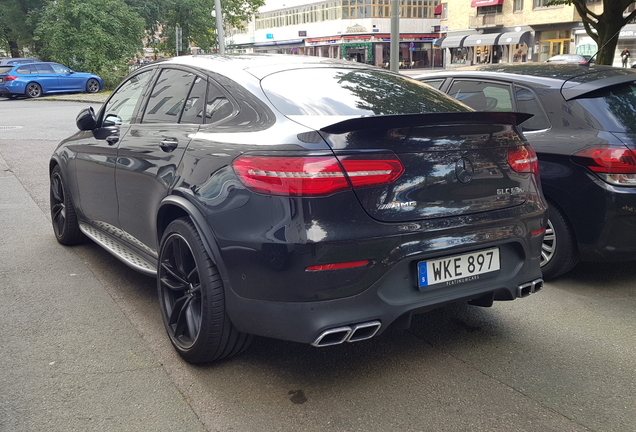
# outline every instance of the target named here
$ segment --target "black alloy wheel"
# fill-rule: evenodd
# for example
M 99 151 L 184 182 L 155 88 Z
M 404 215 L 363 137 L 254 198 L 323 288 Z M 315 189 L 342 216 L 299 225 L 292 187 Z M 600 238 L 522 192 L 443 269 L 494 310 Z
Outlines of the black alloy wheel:
M 82 243 L 86 238 L 80 230 L 76 212 L 67 189 L 63 180 L 59 166 L 55 166 L 51 173 L 50 182 L 50 207 L 52 224 L 57 241 L 64 245 L 74 245 Z
M 99 83 L 96 79 L 92 78 L 87 81 L 86 88 L 86 92 L 89 93 L 97 93 L 99 90 Z
M 27 85 L 26 90 L 25 92 L 27 97 L 32 98 L 37 98 L 41 96 L 42 94 L 42 89 L 40 85 L 38 83 L 32 82 Z
M 579 257 L 573 232 L 562 212 L 552 203 L 550 203 L 548 213 L 548 222 L 542 246 L 541 259 L 541 267 L 543 275 L 546 280 L 555 278 L 569 271 L 578 263 Z
M 163 236 L 160 248 L 158 275 L 158 291 L 163 322 L 172 343 L 179 354 L 187 361 L 193 363 L 209 362 L 232 356 L 241 352 L 249 346 L 252 336 L 238 332 L 230 321 L 225 309 L 224 288 L 218 269 L 205 250 L 200 236 L 189 218 L 181 218 L 170 223 Z

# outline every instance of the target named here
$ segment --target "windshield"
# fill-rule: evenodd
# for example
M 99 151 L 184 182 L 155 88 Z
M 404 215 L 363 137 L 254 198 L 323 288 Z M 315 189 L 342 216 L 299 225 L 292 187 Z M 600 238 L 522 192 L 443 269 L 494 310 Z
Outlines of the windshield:
M 470 111 L 470 109 L 431 87 L 411 79 L 382 71 L 336 68 L 316 68 L 291 70 L 273 74 L 263 78 L 261 86 L 274 106 L 285 115 L 328 116 L 345 116 L 384 115 Z
M 588 94 L 575 100 L 579 104 L 588 112 L 583 116 L 593 127 L 607 131 L 616 132 L 636 133 L 636 117 L 634 114 L 636 111 L 636 84 L 630 83 L 627 83 L 604 88 Z

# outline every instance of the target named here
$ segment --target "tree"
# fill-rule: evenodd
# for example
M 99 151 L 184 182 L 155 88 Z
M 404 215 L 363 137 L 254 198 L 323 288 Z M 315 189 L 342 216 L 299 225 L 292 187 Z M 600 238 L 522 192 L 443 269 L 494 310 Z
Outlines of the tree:
M 118 75 L 127 75 L 127 70 L 116 72 L 127 64 L 127 59 L 135 56 L 142 48 L 142 39 L 144 35 L 144 20 L 121 0 L 93 0 L 89 1 L 71 0 L 58 0 L 48 4 L 43 12 L 35 33 L 41 44 L 40 54 L 42 58 L 57 61 L 75 69 L 99 74 L 110 86 L 117 83 L 109 81 L 116 79 Z
M 573 5 L 582 19 L 586 32 L 596 43 L 599 50 L 596 56 L 596 64 L 610 65 L 613 64 L 615 50 L 618 42 L 619 31 L 636 16 L 636 10 L 625 16 L 623 14 L 627 7 L 635 1 L 633 0 L 602 0 L 603 8 L 603 13 L 594 13 L 588 6 L 587 0 L 553 0 L 546 5 L 553 5 L 562 4 Z M 592 6 L 593 2 L 588 4 Z
M 215 28 L 216 24 L 211 12 L 215 9 L 213 0 L 167 0 L 167 8 L 163 23 L 163 36 L 167 38 L 160 48 L 166 52 L 175 52 L 175 28 L 179 25 L 182 29 L 182 36 L 185 52 L 187 45 L 192 44 L 206 50 L 217 45 Z M 264 5 L 264 0 L 223 0 L 222 4 L 224 23 L 230 26 L 239 27 L 258 11 L 258 8 Z
M 146 31 L 153 33 L 158 30 L 160 25 L 164 22 L 165 17 L 169 7 L 170 0 L 125 0 L 126 4 L 127 4 L 144 19 Z
M 0 10 L 0 48 L 10 53 L 12 57 L 20 57 L 24 52 L 24 48 L 30 48 L 30 52 L 37 49 L 33 45 L 33 37 L 34 23 L 37 22 L 37 15 L 44 7 L 47 3 L 47 0 L 3 0 Z

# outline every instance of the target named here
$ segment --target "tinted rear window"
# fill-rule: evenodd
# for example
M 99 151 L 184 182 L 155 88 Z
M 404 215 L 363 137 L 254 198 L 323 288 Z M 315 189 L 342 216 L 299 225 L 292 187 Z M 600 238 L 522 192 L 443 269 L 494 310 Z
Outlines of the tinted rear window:
M 317 68 L 285 71 L 267 76 L 262 81 L 263 90 L 276 108 L 286 115 L 383 115 L 446 112 L 461 112 L 470 111 L 465 106 L 426 85 L 404 77 L 380 71 L 352 69 L 328 68 Z
M 13 66 L 0 66 L 0 75 L 7 74 L 13 69 Z
M 574 110 L 579 116 L 583 118 L 592 126 L 598 129 L 614 132 L 623 132 L 636 133 L 636 85 L 627 83 L 619 85 L 605 88 L 588 94 L 575 100 L 586 112 L 580 112 L 575 106 Z

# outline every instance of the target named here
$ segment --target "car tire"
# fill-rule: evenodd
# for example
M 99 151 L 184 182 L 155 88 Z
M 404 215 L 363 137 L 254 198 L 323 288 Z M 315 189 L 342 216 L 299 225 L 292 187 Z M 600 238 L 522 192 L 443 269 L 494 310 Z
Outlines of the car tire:
M 562 211 L 554 204 L 550 203 L 548 211 L 548 224 L 542 245 L 541 262 L 541 267 L 543 274 L 545 280 L 553 279 L 568 272 L 578 263 L 579 259 L 574 233 Z
M 170 223 L 166 229 L 161 241 L 157 276 L 158 290 L 161 313 L 166 330 L 175 349 L 186 361 L 193 363 L 209 362 L 233 356 L 245 350 L 252 340 L 252 336 L 238 331 L 230 321 L 225 308 L 225 296 L 224 285 L 217 267 L 208 254 L 197 230 L 189 218 L 180 218 Z
M 25 94 L 28 98 L 39 98 L 42 94 L 42 89 L 41 87 L 38 83 L 32 82 L 26 85 Z
M 71 199 L 70 195 L 62 177 L 60 167 L 56 165 L 51 173 L 50 180 L 50 205 L 51 217 L 54 233 L 58 242 L 64 245 L 70 246 L 82 243 L 86 240 L 84 234 L 80 230 L 76 212 Z
M 99 90 L 100 86 L 98 80 L 92 78 L 87 81 L 86 86 L 86 92 L 89 93 L 97 93 Z

